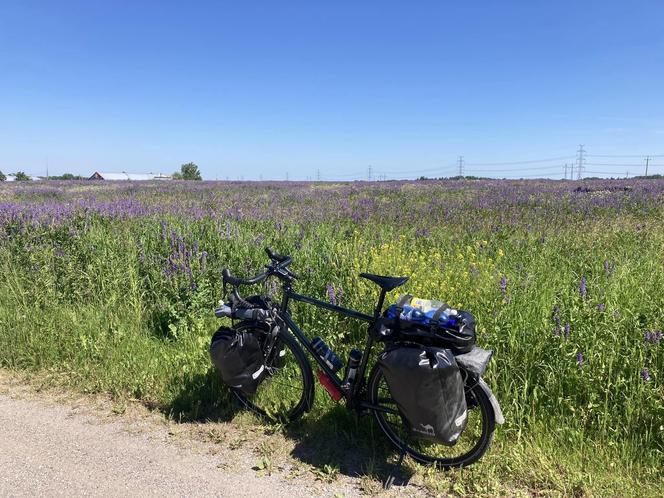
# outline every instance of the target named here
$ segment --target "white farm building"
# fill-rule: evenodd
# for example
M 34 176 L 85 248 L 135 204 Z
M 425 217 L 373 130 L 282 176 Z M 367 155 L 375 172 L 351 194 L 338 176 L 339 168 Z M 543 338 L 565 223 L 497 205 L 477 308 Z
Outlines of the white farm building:
M 169 175 L 149 173 L 126 173 L 128 172 L 115 173 L 101 172 L 95 171 L 94 174 L 89 177 L 90 180 L 107 180 L 111 181 L 122 180 L 138 181 L 159 180 L 170 180 L 173 178 Z

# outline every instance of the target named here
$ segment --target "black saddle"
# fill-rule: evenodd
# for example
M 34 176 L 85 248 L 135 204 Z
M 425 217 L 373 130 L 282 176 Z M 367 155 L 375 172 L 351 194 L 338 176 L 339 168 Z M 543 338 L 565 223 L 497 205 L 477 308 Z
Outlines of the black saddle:
M 404 284 L 410 277 L 398 277 L 382 276 L 371 274 L 365 273 L 361 273 L 359 276 L 375 283 L 385 291 L 387 292 L 392 290 Z

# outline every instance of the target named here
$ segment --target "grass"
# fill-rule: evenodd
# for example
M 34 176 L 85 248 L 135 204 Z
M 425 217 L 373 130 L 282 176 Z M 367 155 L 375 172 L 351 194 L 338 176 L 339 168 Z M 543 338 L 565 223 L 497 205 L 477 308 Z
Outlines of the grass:
M 5 206 L 0 226 L 0 366 L 12 369 L 60 373 L 61 382 L 78 390 L 109 393 L 119 399 L 136 398 L 178 420 L 235 419 L 236 407 L 210 368 L 207 348 L 210 336 L 219 323 L 210 312 L 221 296 L 220 269 L 226 265 L 242 276 L 257 272 L 266 261 L 262 249 L 267 244 L 292 255 L 301 278 L 297 290 L 323 298 L 330 283 L 344 305 L 368 311 L 376 297 L 375 287 L 357 278 L 359 271 L 412 276 L 402 291 L 425 297 L 436 297 L 473 312 L 479 318 L 478 345 L 496 351 L 487 378 L 502 405 L 508 423 L 498 429 L 491 451 L 477 464 L 461 472 L 435 473 L 413 466 L 414 475 L 433 491 L 465 494 L 654 495 L 662 484 L 664 341 L 646 340 L 646 333 L 664 329 L 664 202 L 660 191 L 653 193 L 638 183 L 585 183 L 589 191 L 578 191 L 564 183 L 462 183 L 449 188 L 444 184 L 369 185 L 362 188 L 339 186 L 202 186 L 94 187 L 83 182 L 50 190 L 2 187 L 0 194 Z M 374 425 L 334 406 L 319 389 L 316 408 L 299 426 L 276 430 L 293 442 L 293 456 L 314 465 L 325 479 L 339 472 L 376 476 L 391 451 Z M 294 306 L 295 317 L 311 335 L 321 335 L 342 356 L 363 340 L 364 330 L 356 323 L 304 305 Z M 100 205 L 68 211 L 58 222 L 46 223 L 38 217 L 94 196 Z M 235 212 L 239 198 L 245 200 L 247 215 Z M 358 448 L 356 458 L 346 461 L 347 448 Z M 260 454 L 265 469 L 271 469 L 270 456 Z

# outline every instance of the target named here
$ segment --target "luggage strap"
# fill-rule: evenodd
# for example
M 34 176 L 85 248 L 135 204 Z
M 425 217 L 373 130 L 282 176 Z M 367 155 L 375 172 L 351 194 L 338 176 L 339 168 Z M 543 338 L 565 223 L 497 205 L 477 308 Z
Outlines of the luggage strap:
M 403 309 L 403 305 L 404 306 L 412 300 L 413 296 L 414 295 L 408 294 L 406 294 L 402 296 L 402 298 L 398 301 L 397 306 L 397 307 Z
M 445 310 L 450 309 L 450 307 L 447 303 L 443 303 L 436 311 L 432 317 L 431 322 L 431 326 L 436 329 L 439 327 L 439 321 L 440 317 L 443 313 Z

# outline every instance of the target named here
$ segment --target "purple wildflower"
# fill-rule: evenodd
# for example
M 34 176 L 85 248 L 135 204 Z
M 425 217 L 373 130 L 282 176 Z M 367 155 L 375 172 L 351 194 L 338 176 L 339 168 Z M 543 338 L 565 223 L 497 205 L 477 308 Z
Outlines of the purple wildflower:
M 343 292 L 343 288 L 340 284 L 337 290 L 337 301 L 340 303 L 342 299 L 344 293 Z
M 607 274 L 610 273 L 610 264 L 608 260 L 605 260 L 603 264 L 605 270 Z
M 566 323 L 564 327 L 564 338 L 565 340 L 569 339 L 570 329 L 570 324 L 568 323 Z
M 331 304 L 336 305 L 336 297 L 335 290 L 333 284 L 329 283 L 327 285 L 327 293 Z
M 576 361 L 579 368 L 581 368 L 583 365 L 584 361 L 584 357 L 581 351 L 579 351 L 576 356 Z
M 507 280 L 505 276 L 502 276 L 500 280 L 500 289 L 503 294 L 505 294 L 507 290 Z
M 582 277 L 580 281 L 579 288 L 579 293 L 582 298 L 586 296 L 587 292 L 586 283 L 586 278 L 584 277 Z
M 606 307 L 605 308 L 605 304 L 601 303 L 600 303 L 596 305 L 598 312 L 604 312 Z
M 646 330 L 644 338 L 645 342 L 653 344 L 656 344 L 660 342 L 662 338 L 662 332 L 660 331 L 652 331 Z
M 552 320 L 558 325 L 558 329 L 560 326 L 560 321 L 559 312 L 560 310 L 558 306 L 554 305 L 553 309 L 552 310 Z
M 650 380 L 650 376 L 649 371 L 647 368 L 643 368 L 640 373 L 641 377 L 644 382 L 648 382 Z

